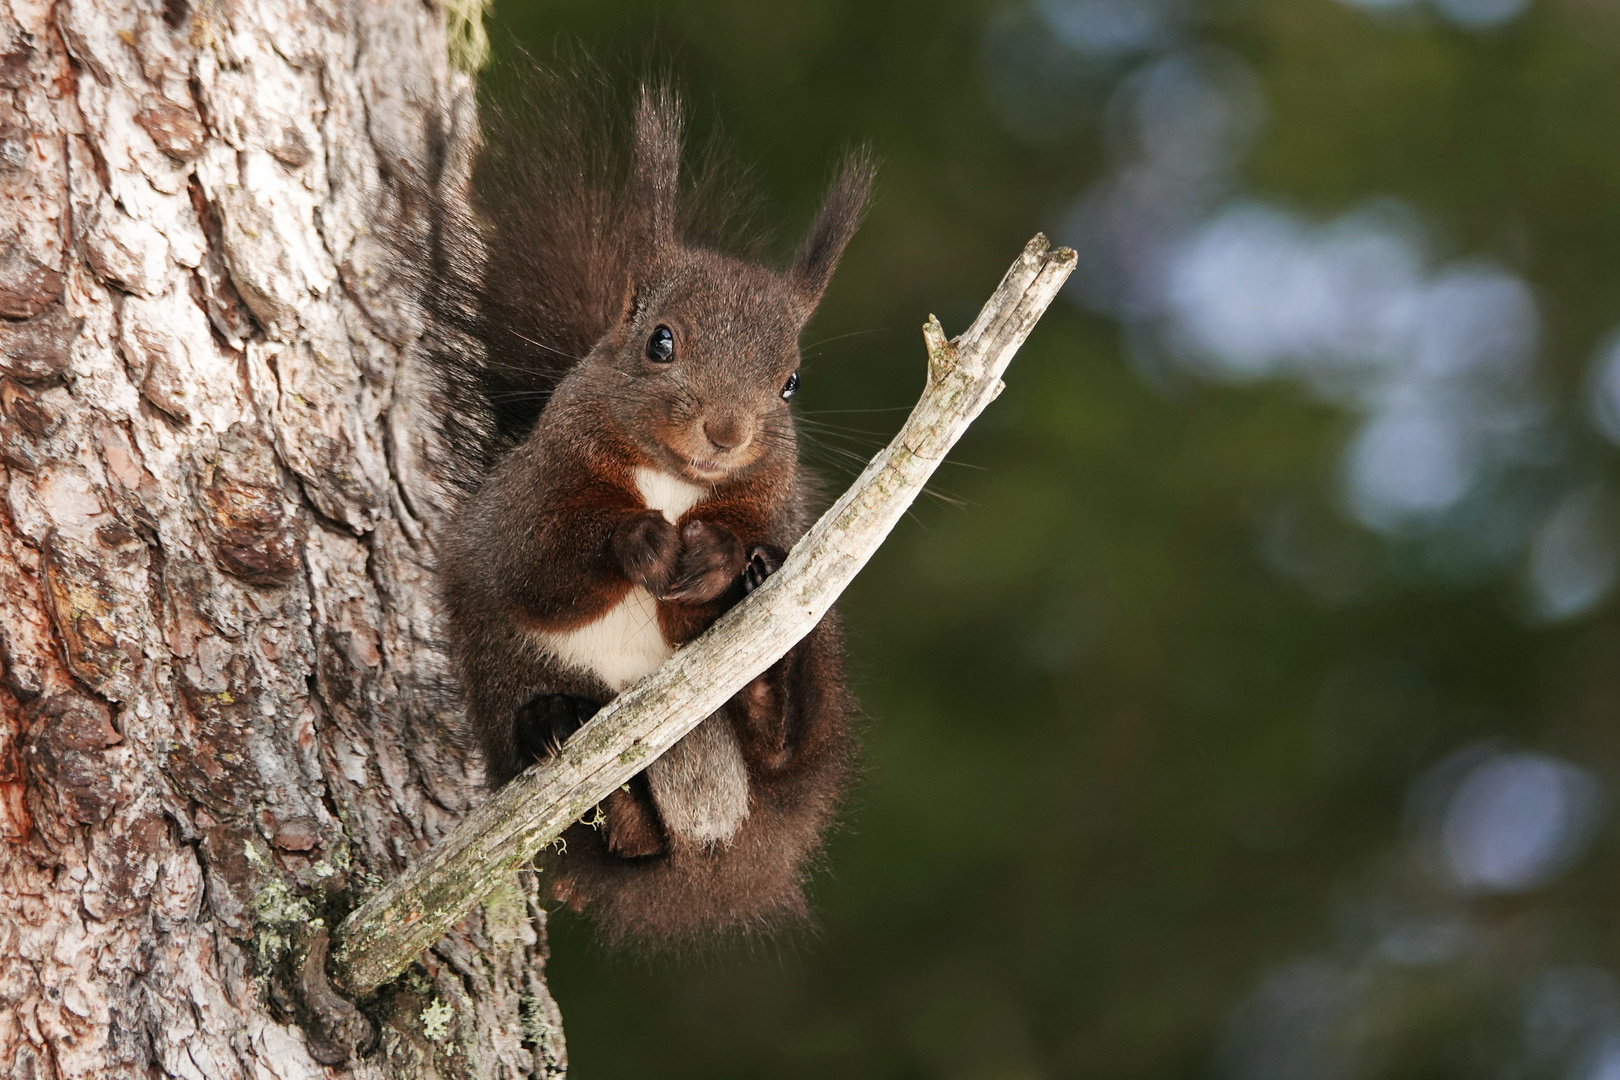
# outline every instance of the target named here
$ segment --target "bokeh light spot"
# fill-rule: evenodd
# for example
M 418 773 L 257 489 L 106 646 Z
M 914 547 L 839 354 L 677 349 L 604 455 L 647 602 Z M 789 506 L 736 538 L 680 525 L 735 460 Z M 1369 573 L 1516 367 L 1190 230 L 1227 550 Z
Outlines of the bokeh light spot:
M 1545 621 L 1556 622 L 1574 618 L 1595 608 L 1610 592 L 1620 571 L 1620 546 L 1608 500 L 1597 490 L 1576 491 L 1561 501 L 1537 532 L 1530 548 L 1529 577 L 1534 613 Z
M 1460 25 L 1471 28 L 1482 29 L 1503 25 L 1521 16 L 1529 7 L 1529 0 L 1435 0 L 1437 8 L 1445 15 Z
M 1457 504 L 1465 496 L 1476 479 L 1470 452 L 1454 418 L 1419 407 L 1384 412 L 1371 418 L 1353 440 L 1346 456 L 1346 481 L 1353 510 L 1364 522 L 1382 530 L 1396 530 L 1414 519 L 1428 518 Z
M 1611 441 L 1620 444 L 1620 333 L 1612 337 L 1595 362 L 1588 380 L 1587 395 L 1588 410 L 1599 431 Z
M 1485 30 L 1504 25 L 1522 16 L 1528 8 L 1530 0 L 1432 0 L 1434 8 L 1444 17 L 1462 27 L 1472 30 Z M 1415 6 L 1417 0 L 1341 0 L 1348 5 L 1376 12 L 1386 12 Z
M 1526 752 L 1490 753 L 1461 776 L 1443 804 L 1436 832 L 1441 869 L 1460 890 L 1477 894 L 1523 892 L 1546 884 L 1573 864 L 1591 840 L 1601 799 L 1598 783 L 1587 771 L 1552 756 Z
M 1037 10 L 1062 44 L 1077 51 L 1099 57 L 1124 56 L 1140 53 L 1167 43 L 1171 35 L 1170 16 L 1163 5 L 1143 0 L 1038 0 Z

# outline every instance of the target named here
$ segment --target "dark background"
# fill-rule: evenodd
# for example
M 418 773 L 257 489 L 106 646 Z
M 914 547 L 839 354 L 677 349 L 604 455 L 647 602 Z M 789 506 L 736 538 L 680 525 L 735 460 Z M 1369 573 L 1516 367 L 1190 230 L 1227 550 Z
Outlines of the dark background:
M 1008 386 L 843 602 L 856 684 L 868 712 L 865 775 L 813 887 L 819 930 L 777 945 L 655 960 L 605 953 L 576 917 L 553 920 L 552 987 L 563 1007 L 574 1077 L 925 1077 L 1024 1080 L 1047 1077 L 1620 1077 L 1620 851 L 1612 820 L 1620 751 L 1620 613 L 1613 601 L 1620 362 L 1606 367 L 1620 309 L 1620 9 L 1605 0 L 1110 0 L 635 3 L 625 0 L 505 1 L 495 8 L 493 75 L 571 35 L 607 61 L 659 51 L 673 61 L 700 128 L 721 127 L 757 177 L 786 248 L 807 221 L 842 147 L 869 140 L 884 160 L 877 202 L 809 332 L 801 403 L 821 469 L 840 487 L 898 425 L 922 384 L 921 321 L 932 311 L 958 333 L 1035 230 L 1081 247 L 1081 273 L 1009 369 Z

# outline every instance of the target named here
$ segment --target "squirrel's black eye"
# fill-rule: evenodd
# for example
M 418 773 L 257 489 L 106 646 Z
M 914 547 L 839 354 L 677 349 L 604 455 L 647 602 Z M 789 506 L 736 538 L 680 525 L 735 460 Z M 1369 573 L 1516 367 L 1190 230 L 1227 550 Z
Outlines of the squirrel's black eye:
M 646 352 L 647 359 L 664 364 L 670 362 L 674 359 L 674 347 L 673 336 L 668 327 L 661 325 L 654 330 L 647 343 Z
M 788 400 L 794 395 L 798 388 L 800 380 L 799 373 L 795 372 L 790 375 L 781 391 L 781 396 L 783 400 Z

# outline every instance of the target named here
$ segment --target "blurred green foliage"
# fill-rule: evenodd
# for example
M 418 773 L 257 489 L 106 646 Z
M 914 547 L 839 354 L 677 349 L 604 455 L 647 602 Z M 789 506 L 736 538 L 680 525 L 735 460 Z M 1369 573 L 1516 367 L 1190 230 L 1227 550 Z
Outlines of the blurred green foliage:
M 1239 386 L 1141 377 L 1116 324 L 1059 304 L 1013 364 L 1006 389 L 938 478 L 939 499 L 921 502 L 845 598 L 852 671 L 869 717 L 863 780 L 814 884 L 817 933 L 748 950 L 650 959 L 606 954 L 572 916 L 553 919 L 552 987 L 564 1009 L 573 1077 L 985 1078 L 1205 1076 L 1220 1068 L 1233 1012 L 1277 965 L 1344 950 L 1345 898 L 1377 894 L 1403 849 L 1403 813 L 1414 778 L 1460 745 L 1483 736 L 1560 755 L 1612 779 L 1620 756 L 1620 615 L 1612 604 L 1555 629 L 1529 622 L 1515 572 L 1450 580 L 1407 564 L 1399 547 L 1346 519 L 1335 485 L 1350 418 L 1283 382 Z M 604 59 L 658 52 L 671 58 L 701 126 L 719 125 L 755 172 L 787 243 L 808 218 L 841 148 L 866 139 L 884 160 L 878 200 L 809 333 L 802 405 L 823 471 L 840 486 L 898 424 L 922 383 L 920 324 L 929 311 L 960 331 L 1029 234 L 1058 227 L 1067 206 L 1105 167 L 1101 96 L 1069 134 L 1038 142 L 1011 134 L 987 103 L 979 52 L 997 5 L 976 0 L 795 0 L 791 3 L 506 0 L 494 12 L 495 71 L 573 34 Z M 1270 115 L 1244 171 L 1247 190 L 1325 218 L 1371 196 L 1399 196 L 1420 209 L 1443 254 L 1489 254 L 1530 281 L 1544 317 L 1540 369 L 1571 440 L 1592 442 L 1578 403 L 1590 359 L 1620 316 L 1620 10 L 1597 0 L 1537 0 L 1519 21 L 1472 32 L 1412 9 L 1382 17 L 1329 0 L 1235 0 L 1194 9 L 1188 37 L 1228 48 L 1254 66 Z M 1574 870 L 1542 890 L 1469 904 L 1467 918 L 1492 948 L 1391 982 L 1340 1076 L 1496 1076 L 1511 1055 L 1521 983 L 1538 964 L 1620 967 L 1620 850 L 1607 826 Z M 1264 557 L 1266 523 L 1280 513 L 1337 557 L 1339 591 L 1302 587 Z

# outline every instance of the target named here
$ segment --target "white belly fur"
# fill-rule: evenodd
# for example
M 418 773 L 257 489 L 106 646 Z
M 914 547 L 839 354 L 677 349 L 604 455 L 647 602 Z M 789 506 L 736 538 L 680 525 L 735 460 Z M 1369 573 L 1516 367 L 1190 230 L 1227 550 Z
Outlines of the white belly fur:
M 569 631 L 537 633 L 542 648 L 564 664 L 593 673 L 617 693 L 659 668 L 674 653 L 661 634 L 656 615 L 656 600 L 643 588 L 634 585 L 620 602 L 594 622 Z M 646 508 L 659 510 L 673 524 L 703 497 L 706 489 L 656 469 L 638 468 L 634 476 Z
M 620 602 L 594 622 L 570 631 L 542 632 L 538 635 L 546 651 L 566 665 L 593 673 L 617 693 L 658 668 L 673 652 L 658 628 L 655 599 L 644 589 L 635 585 Z

